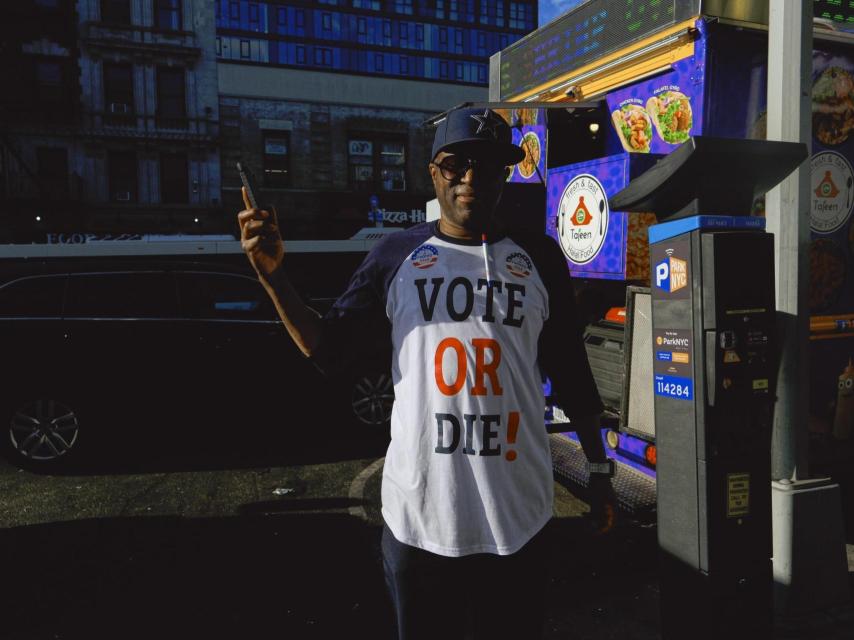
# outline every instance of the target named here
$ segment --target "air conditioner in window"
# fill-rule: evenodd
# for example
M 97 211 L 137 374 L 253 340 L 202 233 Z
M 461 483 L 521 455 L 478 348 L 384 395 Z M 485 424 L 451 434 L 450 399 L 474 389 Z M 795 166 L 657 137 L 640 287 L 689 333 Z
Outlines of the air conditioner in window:
M 109 107 L 110 113 L 125 114 L 130 112 L 130 106 L 125 103 L 117 103 L 113 102 L 115 103 L 110 103 Z
M 119 201 L 129 201 L 131 200 L 131 196 L 130 192 L 126 191 L 115 192 L 115 199 Z

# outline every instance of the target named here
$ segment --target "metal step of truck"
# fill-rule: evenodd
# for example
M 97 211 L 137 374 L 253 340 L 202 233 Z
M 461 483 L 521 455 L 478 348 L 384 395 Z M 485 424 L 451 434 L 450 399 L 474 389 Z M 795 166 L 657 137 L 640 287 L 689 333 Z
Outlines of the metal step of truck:
M 612 483 L 622 511 L 639 518 L 654 516 L 656 501 L 656 484 L 654 479 L 617 460 L 615 474 Z M 587 461 L 580 444 L 559 433 L 553 433 L 549 436 L 555 474 L 561 479 L 584 490 L 588 487 Z

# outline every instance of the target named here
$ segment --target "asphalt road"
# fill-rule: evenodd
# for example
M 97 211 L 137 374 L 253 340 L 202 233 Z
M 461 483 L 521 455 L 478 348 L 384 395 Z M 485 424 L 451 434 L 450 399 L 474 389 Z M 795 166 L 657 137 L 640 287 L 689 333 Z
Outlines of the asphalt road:
M 328 429 L 297 439 L 286 433 L 272 440 L 234 442 L 223 436 L 199 441 L 195 435 L 164 448 L 157 437 L 133 456 L 112 445 L 81 466 L 56 475 L 33 474 L 0 462 L 0 548 L 3 614 L 0 637 L 13 639 L 100 638 L 390 638 L 391 615 L 386 602 L 379 553 L 379 488 L 384 445 L 378 438 L 366 438 L 357 430 Z M 553 543 L 554 568 L 549 596 L 548 638 L 657 638 L 657 588 L 654 561 L 655 528 L 627 523 L 609 539 L 594 538 L 585 519 L 586 504 L 558 483 L 554 519 L 547 527 Z
M 285 433 L 248 432 L 237 438 L 234 430 L 195 430 L 178 437 L 174 432 L 118 434 L 76 467 L 54 475 L 25 472 L 0 461 L 0 637 L 12 640 L 198 638 L 388 639 L 393 636 L 379 558 L 379 490 L 385 442 L 358 429 L 324 426 L 306 416 Z M 589 508 L 580 489 L 556 483 L 555 515 L 546 528 L 552 556 L 545 639 L 659 640 L 656 534 L 654 524 L 623 519 L 617 529 L 605 537 L 593 536 L 585 515 Z M 842 638 L 836 624 L 820 635 L 810 626 L 777 636 L 788 638 Z M 496 594 L 496 601 L 511 607 L 513 594 Z

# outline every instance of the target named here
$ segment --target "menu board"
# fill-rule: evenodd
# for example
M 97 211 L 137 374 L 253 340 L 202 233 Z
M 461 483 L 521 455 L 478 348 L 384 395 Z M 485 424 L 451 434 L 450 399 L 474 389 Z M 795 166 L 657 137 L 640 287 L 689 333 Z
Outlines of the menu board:
M 813 7 L 813 16 L 828 19 L 845 25 L 854 26 L 854 3 L 849 0 L 814 0 Z
M 699 13 L 699 0 L 598 0 L 581 6 L 517 42 L 500 53 L 500 100 L 506 100 L 641 39 Z

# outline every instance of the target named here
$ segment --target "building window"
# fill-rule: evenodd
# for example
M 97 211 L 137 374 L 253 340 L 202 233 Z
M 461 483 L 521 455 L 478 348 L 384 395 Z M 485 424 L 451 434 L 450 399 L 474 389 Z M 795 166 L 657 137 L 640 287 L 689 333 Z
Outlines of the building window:
M 159 126 L 182 128 L 186 126 L 186 106 L 184 70 L 180 68 L 158 67 L 156 80 L 157 86 L 157 117 Z
M 332 15 L 325 11 L 322 15 L 322 29 L 325 31 L 331 31 L 332 27 Z
M 36 151 L 38 170 L 38 178 L 43 197 L 67 197 L 69 188 L 68 151 L 63 148 L 52 148 L 38 147 Z
M 461 81 L 464 79 L 463 70 L 463 64 L 459 62 L 455 62 L 455 77 L 457 81 Z
M 440 78 L 447 78 L 448 76 L 448 62 L 444 60 L 441 60 L 439 66 L 440 74 Z
M 504 0 L 496 0 L 496 16 L 495 25 L 500 27 L 504 27 Z
M 215 40 L 215 51 L 217 56 L 221 56 L 222 54 L 222 44 L 221 37 L 217 36 Z
M 459 18 L 458 5 L 461 0 L 449 0 L 449 8 L 448 19 L 456 22 Z
M 487 84 L 487 70 L 485 65 L 477 65 L 478 73 L 478 82 L 483 84 Z
M 424 25 L 418 23 L 415 28 L 415 36 L 416 42 L 419 46 L 420 49 L 422 45 L 423 47 L 424 37 Z
M 382 72 L 384 69 L 384 55 L 378 52 L 375 56 L 375 71 Z
M 181 30 L 181 0 L 155 0 L 155 23 L 156 27 L 166 30 Z
M 288 21 L 287 18 L 287 9 L 283 7 L 279 7 L 277 10 L 277 20 L 278 24 L 282 27 L 287 26 Z
M 477 47 L 479 55 L 486 55 L 486 34 L 483 32 L 477 32 Z
M 385 141 L 379 143 L 380 155 L 380 188 L 384 191 L 405 191 L 406 187 L 405 182 L 405 147 L 403 142 L 395 141 Z
M 109 200 L 119 202 L 133 202 L 137 201 L 138 187 L 137 162 L 136 153 L 131 151 L 108 151 L 108 174 Z
M 439 32 L 439 39 L 440 49 L 444 50 L 447 48 L 448 38 L 447 29 L 444 27 L 440 27 Z
M 510 1 L 509 6 L 509 28 L 514 29 L 526 29 L 527 20 L 526 13 L 527 5 L 517 2 Z
M 240 57 L 243 59 L 250 59 L 250 40 L 240 39 Z
M 233 0 L 229 2 L 229 19 L 232 21 L 239 21 L 240 15 L 240 6 L 238 1 Z
M 366 26 L 366 19 L 360 16 L 357 20 L 357 27 L 358 35 L 365 36 L 367 31 Z
M 241 24 L 241 28 L 255 32 L 267 32 L 267 3 L 249 2 L 247 14 L 248 19 L 245 24 Z
M 445 7 L 444 0 L 435 0 L 435 17 L 441 19 L 445 19 Z
M 295 11 L 296 25 L 297 29 L 304 29 L 304 21 L 305 17 L 304 10 L 300 9 Z
M 455 50 L 458 54 L 463 52 L 463 31 L 460 29 L 454 29 Z
M 101 14 L 101 21 L 109 23 L 126 25 L 131 24 L 131 19 L 130 4 L 129 0 L 101 0 L 100 6 Z
M 328 48 L 320 47 L 316 47 L 314 50 L 314 61 L 315 65 L 320 66 L 332 66 L 332 50 Z
M 407 56 L 401 55 L 399 58 L 399 62 L 400 74 L 405 74 L 403 75 L 409 74 L 409 60 Z
M 160 180 L 161 202 L 167 204 L 187 204 L 189 200 L 189 184 L 187 155 L 180 153 L 160 153 Z
M 121 122 L 134 114 L 133 68 L 130 64 L 109 63 L 105 62 L 103 66 L 104 106 L 106 122 Z
M 56 103 L 61 102 L 65 99 L 63 70 L 60 62 L 56 61 L 43 60 L 36 62 L 36 72 L 37 96 L 40 102 L 45 103 Z
M 413 0 L 395 0 L 394 5 L 396 14 L 397 13 L 408 15 L 412 15 L 413 11 Z
M 355 8 L 375 10 L 380 10 L 380 0 L 353 0 L 353 7 Z
M 264 185 L 270 187 L 290 187 L 289 158 L 289 131 L 269 131 L 264 133 L 264 152 L 263 157 Z
M 368 139 L 357 138 L 348 140 L 348 155 L 350 171 L 349 170 L 351 185 L 353 189 L 362 191 L 374 189 L 374 159 L 373 142 Z
M 296 50 L 296 60 L 297 64 L 305 64 L 306 60 L 305 47 L 297 45 Z
M 463 2 L 464 22 L 470 24 L 475 22 L 475 0 L 460 0 Z
M 382 24 L 382 31 L 384 40 L 386 40 L 385 44 L 390 44 L 391 34 L 391 22 L 385 19 Z
M 405 171 L 406 152 L 403 141 L 371 136 L 353 136 L 348 143 L 348 156 L 352 189 L 359 191 L 406 191 Z

